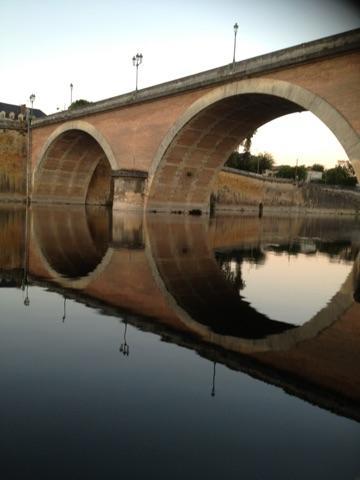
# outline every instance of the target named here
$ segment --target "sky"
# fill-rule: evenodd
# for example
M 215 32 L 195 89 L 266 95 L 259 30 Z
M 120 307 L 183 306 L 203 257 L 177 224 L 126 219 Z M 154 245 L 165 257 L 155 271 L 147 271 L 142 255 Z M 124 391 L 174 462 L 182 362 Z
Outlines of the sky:
M 348 0 L 186 0 L 179 1 L 165 0 L 101 0 L 0 0 L 0 29 L 2 41 L 0 45 L 1 74 L 0 79 L 0 101 L 17 105 L 29 102 L 30 93 L 36 95 L 34 106 L 49 114 L 68 107 L 70 102 L 70 84 L 73 83 L 73 101 L 80 98 L 95 101 L 133 91 L 135 86 L 135 69 L 132 64 L 132 56 L 142 52 L 144 60 L 139 69 L 139 89 L 227 64 L 232 61 L 234 35 L 233 26 L 236 21 L 239 25 L 237 37 L 236 60 L 241 60 L 360 27 L 360 9 L 355 2 Z M 259 129 L 253 143 L 253 153 L 264 151 L 272 153 L 277 163 L 308 164 L 319 162 L 330 166 L 340 159 L 347 159 L 346 154 L 330 131 L 308 112 L 276 120 Z

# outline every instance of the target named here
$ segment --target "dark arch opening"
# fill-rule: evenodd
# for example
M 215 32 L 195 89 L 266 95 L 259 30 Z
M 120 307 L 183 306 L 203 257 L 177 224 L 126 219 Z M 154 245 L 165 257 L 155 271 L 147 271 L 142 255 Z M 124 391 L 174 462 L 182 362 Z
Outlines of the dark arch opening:
M 46 151 L 36 175 L 34 183 L 33 201 L 45 203 L 56 203 L 102 205 L 110 205 L 112 201 L 112 190 L 111 167 L 103 149 L 93 137 L 84 131 L 74 129 L 62 133 L 54 140 Z

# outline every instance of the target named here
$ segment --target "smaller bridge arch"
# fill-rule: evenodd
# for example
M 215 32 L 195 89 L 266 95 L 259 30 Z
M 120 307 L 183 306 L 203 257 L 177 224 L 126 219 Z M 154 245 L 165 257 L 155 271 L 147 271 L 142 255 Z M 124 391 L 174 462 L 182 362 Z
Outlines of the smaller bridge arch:
M 112 150 L 106 138 L 93 126 L 86 121 L 76 120 L 61 125 L 50 135 L 39 153 L 33 175 L 33 201 L 56 203 L 91 204 L 112 204 L 112 190 L 111 171 L 118 167 Z
M 257 78 L 237 81 L 217 87 L 194 102 L 175 123 L 163 140 L 156 154 L 149 173 L 149 181 L 147 210 L 185 210 L 198 209 L 206 212 L 209 207 L 209 199 L 213 182 L 217 173 L 236 146 L 250 133 L 264 124 L 281 116 L 295 112 L 310 111 L 322 121 L 334 134 L 346 152 L 355 169 L 356 174 L 360 179 L 360 148 L 359 135 L 341 113 L 323 98 L 310 91 L 291 82 L 269 78 Z

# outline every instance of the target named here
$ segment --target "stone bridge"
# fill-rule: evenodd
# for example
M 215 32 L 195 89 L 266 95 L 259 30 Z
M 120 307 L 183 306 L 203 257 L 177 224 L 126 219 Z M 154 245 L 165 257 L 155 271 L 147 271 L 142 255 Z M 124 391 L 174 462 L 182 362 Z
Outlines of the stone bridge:
M 112 204 L 114 209 L 161 211 L 200 211 L 205 213 L 209 211 L 209 200 L 216 175 L 230 154 L 247 135 L 264 124 L 280 116 L 296 112 L 309 111 L 318 117 L 334 134 L 342 145 L 360 178 L 360 51 L 360 28 L 351 31 L 257 57 L 138 91 L 94 103 L 82 109 L 58 113 L 35 121 L 32 126 L 31 159 L 31 196 L 34 203 Z

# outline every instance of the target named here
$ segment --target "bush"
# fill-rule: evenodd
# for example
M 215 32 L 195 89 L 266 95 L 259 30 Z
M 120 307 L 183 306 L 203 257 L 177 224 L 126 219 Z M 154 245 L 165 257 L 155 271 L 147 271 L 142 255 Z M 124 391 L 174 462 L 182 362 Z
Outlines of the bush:
M 86 106 L 91 104 L 92 103 L 84 99 L 80 99 L 75 101 L 69 106 L 69 110 L 72 110 L 85 107 Z
M 357 184 L 357 178 L 353 175 L 351 170 L 347 167 L 338 165 L 334 168 L 326 170 L 324 173 L 324 182 L 329 185 L 339 185 L 343 186 L 352 187 Z
M 272 169 L 274 162 L 272 155 L 266 152 L 256 155 L 252 155 L 247 151 L 240 153 L 236 151 L 232 153 L 225 164 L 225 166 L 241 170 L 248 171 L 261 174 L 267 169 Z

